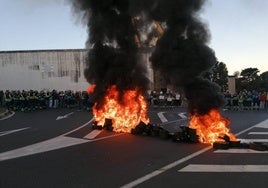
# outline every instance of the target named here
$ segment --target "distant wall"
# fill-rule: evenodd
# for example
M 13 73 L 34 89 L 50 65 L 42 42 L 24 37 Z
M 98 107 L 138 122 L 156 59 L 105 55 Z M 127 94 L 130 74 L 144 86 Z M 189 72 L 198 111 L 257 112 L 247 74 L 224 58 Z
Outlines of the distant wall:
M 23 51 L 5 51 L 0 52 L 0 90 L 12 90 L 23 89 L 28 90 L 32 89 L 37 90 L 47 89 L 68 90 L 68 89 L 75 90 L 85 90 L 89 85 L 85 79 L 83 73 L 85 62 L 84 58 L 87 50 L 76 50 L 45 50 Z
M 0 90 L 39 90 L 39 91 L 44 89 L 49 90 L 72 90 L 76 91 L 81 90 L 86 90 L 90 84 L 86 80 L 84 76 L 85 62 L 85 58 L 87 53 L 87 49 L 68 49 L 64 50 L 40 50 L 18 51 L 0 51 Z M 141 60 L 147 63 L 148 77 L 152 82 L 152 70 L 149 61 L 149 52 L 141 52 Z
M 234 94 L 236 93 L 236 86 L 235 82 L 236 78 L 235 76 L 228 76 L 228 87 L 229 93 Z

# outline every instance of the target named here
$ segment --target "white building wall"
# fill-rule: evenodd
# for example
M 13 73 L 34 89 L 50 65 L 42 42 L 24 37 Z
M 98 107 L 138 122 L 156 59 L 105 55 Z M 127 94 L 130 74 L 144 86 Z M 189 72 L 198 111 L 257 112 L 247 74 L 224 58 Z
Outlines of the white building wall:
M 59 90 L 86 90 L 89 85 L 84 77 L 83 71 L 85 67 L 85 61 L 84 59 L 87 52 L 86 50 L 46 50 L 24 51 L 10 51 L 0 52 L 0 90 L 31 90 L 29 89 L 38 90 L 44 90 L 42 89 L 50 90 L 54 89 Z
M 86 80 L 84 76 L 85 62 L 85 58 L 87 53 L 87 49 L 71 49 L 67 50 L 43 50 L 21 51 L 0 51 L 0 90 L 44 90 L 51 90 L 55 89 L 59 91 L 62 90 L 70 90 L 79 91 L 86 90 L 90 84 Z M 153 81 L 153 72 L 151 68 L 149 60 L 150 52 L 141 52 L 141 59 L 146 64 L 148 72 L 148 76 L 151 81 Z

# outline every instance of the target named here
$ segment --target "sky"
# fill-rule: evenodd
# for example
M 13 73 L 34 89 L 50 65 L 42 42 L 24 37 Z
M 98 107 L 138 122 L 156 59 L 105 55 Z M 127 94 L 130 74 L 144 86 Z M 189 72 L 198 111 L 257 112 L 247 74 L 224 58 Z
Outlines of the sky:
M 206 24 L 211 36 L 211 39 L 208 44 L 215 52 L 218 61 L 225 63 L 230 76 L 237 71 L 241 72 L 245 68 L 257 68 L 262 72 L 268 71 L 268 0 L 208 0 L 200 13 L 201 20 Z M 87 28 L 73 13 L 70 5 L 64 0 L 0 0 L 0 51 L 52 49 L 77 49 L 85 48 L 85 44 L 87 39 Z

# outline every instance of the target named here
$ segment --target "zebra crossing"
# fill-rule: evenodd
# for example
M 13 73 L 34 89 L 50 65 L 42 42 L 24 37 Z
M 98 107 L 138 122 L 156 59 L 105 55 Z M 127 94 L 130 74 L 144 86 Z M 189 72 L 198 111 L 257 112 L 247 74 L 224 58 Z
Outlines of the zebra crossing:
M 243 148 L 242 149 L 238 148 L 232 148 L 228 149 L 218 149 L 213 151 L 213 154 L 217 154 L 219 159 L 224 159 L 226 154 L 232 154 L 227 158 L 231 158 L 241 154 L 250 156 L 254 155 L 258 155 L 258 161 L 256 158 L 255 163 L 257 164 L 252 164 L 252 162 L 247 161 L 247 156 L 241 164 L 190 164 L 178 170 L 179 173 L 190 172 L 197 173 L 204 172 L 202 173 L 209 172 L 213 173 L 216 172 L 222 173 L 231 172 L 236 172 L 240 173 L 247 172 L 255 173 L 264 172 L 268 172 L 267 158 L 268 150 L 264 151 L 260 151 L 251 149 Z M 241 137 L 240 141 L 244 143 L 262 143 L 268 147 L 268 119 L 248 129 L 237 134 Z

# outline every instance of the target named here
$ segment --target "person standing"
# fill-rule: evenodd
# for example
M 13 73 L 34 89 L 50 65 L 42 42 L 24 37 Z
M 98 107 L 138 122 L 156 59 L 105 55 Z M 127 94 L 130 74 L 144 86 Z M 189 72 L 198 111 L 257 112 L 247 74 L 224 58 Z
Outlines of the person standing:
M 4 99 L 4 91 L 2 90 L 0 90 L 0 107 L 4 106 L 3 105 Z
M 4 94 L 4 98 L 5 106 L 8 110 L 11 110 L 12 104 L 12 93 L 8 90 L 6 90 Z
M 238 97 L 238 109 L 242 111 L 244 107 L 244 104 L 243 106 L 244 102 L 244 93 L 243 92 L 239 92 Z
M 266 92 L 266 96 L 265 107 L 266 109 L 268 106 L 268 92 Z
M 260 103 L 260 109 L 264 109 L 267 95 L 266 94 L 265 92 L 262 92 L 260 95 L 259 99 Z

